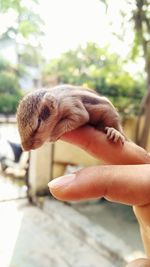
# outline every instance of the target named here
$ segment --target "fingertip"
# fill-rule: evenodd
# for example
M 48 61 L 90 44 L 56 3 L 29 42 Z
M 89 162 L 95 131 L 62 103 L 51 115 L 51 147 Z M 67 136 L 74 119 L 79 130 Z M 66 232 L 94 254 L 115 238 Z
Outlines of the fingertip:
M 150 260 L 149 259 L 141 258 L 142 259 L 137 259 L 127 264 L 125 267 L 150 267 Z
M 73 195 L 74 187 L 74 181 L 76 177 L 76 175 L 74 174 L 68 174 L 54 179 L 48 183 L 48 186 L 51 194 L 56 198 L 60 200 L 69 200 L 73 197 L 70 196 Z

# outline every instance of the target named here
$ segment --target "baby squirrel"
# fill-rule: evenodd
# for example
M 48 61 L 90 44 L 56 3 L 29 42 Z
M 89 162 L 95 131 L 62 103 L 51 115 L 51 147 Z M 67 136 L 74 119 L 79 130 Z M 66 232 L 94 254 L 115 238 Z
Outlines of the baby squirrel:
M 22 148 L 26 151 L 40 147 L 45 141 L 49 141 L 53 142 L 58 140 L 65 132 L 71 131 L 85 124 L 89 124 L 105 132 L 108 138 L 114 142 L 118 142 L 120 140 L 123 145 L 125 139 L 121 125 L 119 115 L 118 113 L 110 101 L 105 97 L 99 95 L 91 89 L 87 89 L 82 87 L 69 85 L 60 85 L 49 89 L 40 89 L 26 95 L 19 104 L 17 111 L 17 122 L 22 144 Z

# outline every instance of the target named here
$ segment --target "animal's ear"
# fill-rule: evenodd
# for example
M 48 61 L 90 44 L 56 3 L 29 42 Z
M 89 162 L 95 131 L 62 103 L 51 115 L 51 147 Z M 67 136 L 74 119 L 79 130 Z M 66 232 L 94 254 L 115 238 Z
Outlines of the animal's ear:
M 56 98 L 49 93 L 46 93 L 44 97 L 43 98 L 42 102 L 42 106 L 47 106 L 49 108 L 50 112 L 52 112 L 57 108 L 58 104 L 58 102 Z
M 55 111 L 57 111 L 57 101 L 51 94 L 47 93 L 46 93 L 41 102 L 39 108 L 39 118 L 43 120 L 43 121 L 47 119 L 47 118 L 53 114 L 55 114 Z

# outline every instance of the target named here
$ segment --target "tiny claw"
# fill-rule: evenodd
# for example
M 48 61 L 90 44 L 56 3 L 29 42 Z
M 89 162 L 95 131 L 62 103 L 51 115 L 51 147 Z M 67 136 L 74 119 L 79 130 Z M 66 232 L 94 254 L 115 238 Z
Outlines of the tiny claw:
M 125 140 L 124 136 L 117 130 L 115 128 L 109 127 L 105 127 L 106 134 L 108 139 L 111 140 L 116 143 L 120 140 L 123 145 L 125 141 Z

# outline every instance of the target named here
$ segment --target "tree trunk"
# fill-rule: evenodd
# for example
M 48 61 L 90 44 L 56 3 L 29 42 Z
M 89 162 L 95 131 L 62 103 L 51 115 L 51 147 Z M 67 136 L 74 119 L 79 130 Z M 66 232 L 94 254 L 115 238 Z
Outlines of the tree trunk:
M 142 101 L 136 127 L 136 143 L 144 148 L 146 148 L 148 143 L 148 138 L 150 130 L 150 40 L 145 37 L 146 32 L 149 36 L 150 30 L 150 28 L 149 19 L 146 12 L 143 8 L 145 4 L 148 8 L 149 4 L 142 0 L 136 0 L 136 12 L 135 12 L 133 17 L 134 19 L 136 32 L 137 34 L 143 49 L 143 53 L 145 61 L 145 70 L 147 74 L 147 92 Z M 141 124 L 143 124 L 141 118 L 144 119 L 144 123 L 143 127 Z M 142 126 L 142 130 L 141 127 L 141 125 Z M 146 29 L 145 27 L 146 24 Z
M 144 148 L 146 148 L 148 143 L 148 139 L 150 130 L 150 94 L 148 94 L 147 103 L 145 110 L 144 119 L 144 126 L 142 131 L 139 145 L 143 147 Z
M 136 143 L 142 147 L 145 148 L 147 147 L 149 134 L 150 132 L 150 73 L 149 71 L 148 86 L 148 90 L 146 95 L 143 100 L 141 104 L 140 113 L 137 121 L 136 130 Z M 141 121 L 142 123 L 141 117 L 143 117 L 144 121 L 144 123 L 141 131 Z

